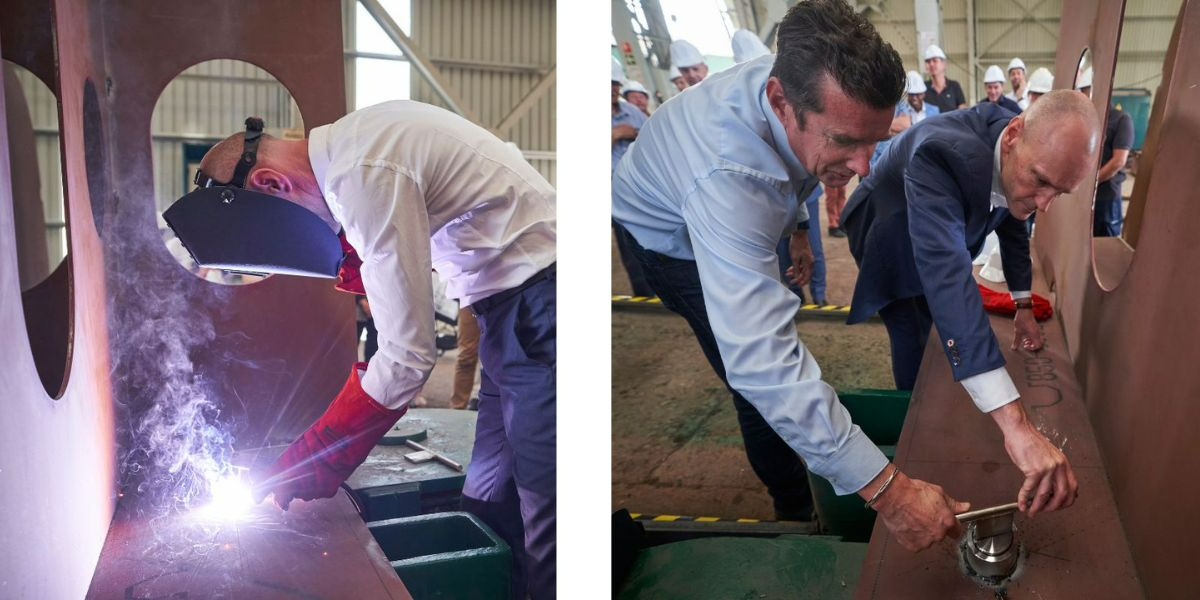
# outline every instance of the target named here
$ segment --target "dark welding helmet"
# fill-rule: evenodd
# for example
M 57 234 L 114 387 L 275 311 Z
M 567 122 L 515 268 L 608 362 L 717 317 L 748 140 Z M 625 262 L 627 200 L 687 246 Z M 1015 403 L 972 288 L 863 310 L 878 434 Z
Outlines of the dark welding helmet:
M 196 188 L 172 204 L 163 214 L 163 218 L 199 266 L 255 275 L 284 274 L 336 279 L 343 254 L 339 239 L 326 223 L 311 211 L 290 201 L 267 194 L 245 189 L 245 179 L 257 161 L 257 152 L 264 126 L 262 118 L 247 118 L 244 149 L 230 182 L 221 183 L 199 169 L 194 180 Z

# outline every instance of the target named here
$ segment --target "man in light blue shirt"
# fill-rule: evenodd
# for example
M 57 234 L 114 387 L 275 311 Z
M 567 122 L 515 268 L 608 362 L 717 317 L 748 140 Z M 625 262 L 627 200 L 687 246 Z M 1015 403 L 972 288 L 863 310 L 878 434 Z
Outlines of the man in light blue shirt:
M 612 89 L 612 171 L 616 169 L 617 164 L 636 138 L 638 130 L 643 126 L 647 118 L 637 107 L 621 99 L 621 89 L 625 80 L 622 66 L 613 58 Z
M 624 70 L 618 59 L 612 58 L 612 169 L 614 173 L 618 163 L 635 140 L 639 130 L 645 124 L 647 117 L 637 107 L 621 99 L 621 90 L 625 82 Z M 646 281 L 640 264 L 633 257 L 622 238 L 618 235 L 617 240 L 619 255 L 630 282 L 633 296 L 638 297 L 654 296 L 654 292 Z
M 843 186 L 855 175 L 865 176 L 874 144 L 886 136 L 895 105 L 905 88 L 901 59 L 868 22 L 840 0 L 812 0 L 794 5 L 779 25 L 777 57 L 763 56 L 708 78 L 705 83 L 661 106 L 642 129 L 638 140 L 617 167 L 613 180 L 613 213 L 620 235 L 630 247 L 665 306 L 687 318 L 710 364 L 731 388 L 750 462 L 771 493 L 780 516 L 801 508 L 805 466 L 830 481 L 839 494 L 857 493 L 869 502 L 904 547 L 917 550 L 959 532 L 953 514 L 969 506 L 947 496 L 941 488 L 901 474 L 849 418 L 815 361 L 798 338 L 793 319 L 800 303 L 779 279 L 774 249 L 781 236 L 809 217 L 801 200 L 820 182 L 830 186 Z M 795 275 L 802 284 L 809 278 L 812 259 L 804 230 L 790 236 Z

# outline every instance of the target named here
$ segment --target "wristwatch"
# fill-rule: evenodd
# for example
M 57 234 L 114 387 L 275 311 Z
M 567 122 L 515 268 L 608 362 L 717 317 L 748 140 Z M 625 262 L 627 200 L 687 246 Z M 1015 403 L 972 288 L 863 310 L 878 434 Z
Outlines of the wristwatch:
M 1033 310 L 1033 303 L 1031 299 L 1023 298 L 1018 300 L 1014 300 L 1015 309 L 1019 310 L 1024 309 L 1029 310 Z

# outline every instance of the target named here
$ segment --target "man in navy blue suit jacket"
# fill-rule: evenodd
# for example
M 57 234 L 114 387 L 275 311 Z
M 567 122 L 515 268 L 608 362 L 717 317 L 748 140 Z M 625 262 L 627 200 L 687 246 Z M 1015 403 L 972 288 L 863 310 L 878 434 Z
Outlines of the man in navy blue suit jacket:
M 1031 425 L 1024 411 L 983 307 L 971 267 L 989 232 L 998 233 L 1005 275 L 1017 306 L 1013 348 L 1039 351 L 1044 341 L 1032 313 L 1030 244 L 1023 223 L 1036 209 L 1047 210 L 1055 197 L 1075 189 L 1094 165 L 1091 158 L 1098 142 L 1099 121 L 1087 97 L 1074 91 L 1062 90 L 1049 93 L 1021 116 L 990 103 L 929 119 L 897 136 L 846 205 L 844 221 L 852 252 L 860 268 L 848 322 L 857 323 L 878 312 L 886 325 L 892 348 L 894 376 L 899 389 L 912 389 L 932 324 L 936 324 L 942 348 L 952 367 L 954 379 L 962 383 L 979 409 L 991 415 L 1004 433 L 1007 452 L 1026 477 L 1017 500 L 1030 515 L 1071 505 L 1078 487 L 1066 456 Z

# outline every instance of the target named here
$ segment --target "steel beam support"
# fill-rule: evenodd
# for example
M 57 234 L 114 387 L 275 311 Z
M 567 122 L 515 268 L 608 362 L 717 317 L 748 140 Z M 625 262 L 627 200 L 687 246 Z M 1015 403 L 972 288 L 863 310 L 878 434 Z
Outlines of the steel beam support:
M 375 20 L 385 33 L 410 60 L 410 62 L 417 71 L 429 84 L 449 109 L 475 123 L 479 123 L 478 118 L 454 92 L 446 83 L 440 71 L 419 48 L 408 35 L 406 35 L 377 0 L 358 0 Z
M 640 80 L 647 89 L 651 97 L 657 99 L 660 94 L 664 100 L 671 97 L 675 91 L 662 69 L 655 68 L 644 53 L 640 40 L 632 25 L 632 21 L 635 17 L 624 0 L 611 0 L 612 12 L 612 31 L 619 44 L 623 42 L 629 43 L 634 50 L 634 57 L 636 68 L 642 72 L 643 76 Z M 643 6 L 643 10 L 647 11 L 652 9 Z M 670 41 L 668 37 L 666 44 Z M 648 19 L 652 18 L 647 14 Z
M 553 89 L 556 82 L 556 65 L 521 99 L 518 103 L 493 129 L 497 134 L 504 134 L 540 100 L 548 92 Z

